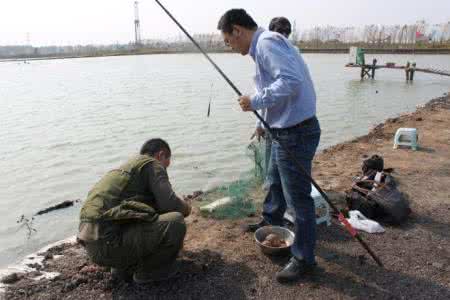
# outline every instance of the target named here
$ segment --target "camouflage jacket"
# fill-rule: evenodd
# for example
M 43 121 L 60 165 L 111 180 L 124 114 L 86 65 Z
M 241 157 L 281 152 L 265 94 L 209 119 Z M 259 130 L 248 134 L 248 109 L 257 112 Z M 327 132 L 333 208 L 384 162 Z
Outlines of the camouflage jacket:
M 139 155 L 134 157 L 117 169 L 109 171 L 89 192 L 80 214 L 80 225 L 78 238 L 82 240 L 98 240 L 102 235 L 102 224 L 108 224 L 107 226 L 116 226 L 120 224 L 139 221 L 146 222 L 153 222 L 158 219 L 158 214 L 174 211 L 178 211 L 186 216 L 189 214 L 189 207 L 185 202 L 176 196 L 170 184 L 166 170 L 157 160 L 150 156 L 144 155 Z

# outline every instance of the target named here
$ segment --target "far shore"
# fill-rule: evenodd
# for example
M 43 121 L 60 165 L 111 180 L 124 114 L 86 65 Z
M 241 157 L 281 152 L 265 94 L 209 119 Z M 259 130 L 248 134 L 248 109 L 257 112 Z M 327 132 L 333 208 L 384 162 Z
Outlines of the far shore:
M 28 56 L 6 57 L 0 58 L 0 62 L 20 62 L 27 61 L 46 60 L 63 59 L 86 58 L 102 57 L 121 56 L 141 55 L 164 54 L 191 54 L 200 53 L 196 50 L 186 50 L 164 49 L 137 49 L 137 50 L 118 52 L 86 54 L 84 55 L 65 55 L 43 56 L 34 56 L 26 57 Z M 408 48 L 402 49 L 394 48 L 390 49 L 386 48 L 372 48 L 374 49 L 365 48 L 365 54 L 396 54 L 433 55 L 450 55 L 450 48 L 442 48 L 418 49 Z M 300 51 L 303 53 L 334 54 L 349 54 L 349 48 L 302 48 L 301 46 Z M 233 53 L 233 51 L 225 49 L 226 50 L 216 50 L 206 51 L 211 54 L 226 53 Z

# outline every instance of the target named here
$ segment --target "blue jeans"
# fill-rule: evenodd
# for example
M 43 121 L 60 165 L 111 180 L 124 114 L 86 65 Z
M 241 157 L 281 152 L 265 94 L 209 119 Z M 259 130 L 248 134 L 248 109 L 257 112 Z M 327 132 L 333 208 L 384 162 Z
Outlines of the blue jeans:
M 287 207 L 287 203 L 294 209 L 295 215 L 295 238 L 294 243 L 291 248 L 292 255 L 300 259 L 304 259 L 307 264 L 314 264 L 315 260 L 314 251 L 316 239 L 316 225 L 314 201 L 311 196 L 311 183 L 299 169 L 289 156 L 283 147 L 287 148 L 295 157 L 309 175 L 311 175 L 312 161 L 319 143 L 321 131 L 318 120 L 314 117 L 312 121 L 303 126 L 294 128 L 274 131 L 271 152 L 266 181 L 269 186 L 269 191 L 265 199 L 263 207 L 263 216 L 264 220 L 273 225 L 283 225 L 283 216 Z

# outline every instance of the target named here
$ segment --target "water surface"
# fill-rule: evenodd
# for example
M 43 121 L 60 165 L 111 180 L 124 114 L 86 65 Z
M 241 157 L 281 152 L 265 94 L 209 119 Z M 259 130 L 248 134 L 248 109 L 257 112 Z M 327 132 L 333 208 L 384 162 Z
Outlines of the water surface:
M 79 206 L 44 215 L 35 219 L 34 226 L 38 231 L 27 241 L 26 231 L 15 222 L 23 214 L 29 216 L 41 209 L 71 199 L 83 199 L 90 188 L 106 171 L 117 166 L 138 150 L 144 141 L 153 137 L 163 137 L 172 145 L 173 159 L 169 171 L 175 190 L 181 195 L 200 189 L 206 189 L 235 180 L 252 167 L 245 150 L 255 122 L 253 114 L 241 112 L 236 102 L 237 96 L 200 54 L 172 54 L 41 61 L 33 61 L 29 64 L 10 62 L 0 63 L 0 168 L 3 174 L 0 184 L 0 266 L 4 266 L 49 243 L 76 233 Z M 415 107 L 450 90 L 450 78 L 417 73 L 414 83 L 405 83 L 403 71 L 379 70 L 376 80 L 360 81 L 358 69 L 346 69 L 347 55 L 305 54 L 305 60 L 309 64 L 318 95 L 318 114 L 323 130 L 321 148 L 367 133 L 372 125 L 404 111 L 413 111 Z M 250 58 L 234 54 L 217 54 L 212 56 L 244 94 L 253 92 L 253 63 Z M 450 55 L 376 55 L 380 64 L 389 61 L 404 63 L 408 60 L 417 62 L 418 67 L 432 67 L 450 70 Z M 212 98 L 211 117 L 206 117 L 208 102 Z

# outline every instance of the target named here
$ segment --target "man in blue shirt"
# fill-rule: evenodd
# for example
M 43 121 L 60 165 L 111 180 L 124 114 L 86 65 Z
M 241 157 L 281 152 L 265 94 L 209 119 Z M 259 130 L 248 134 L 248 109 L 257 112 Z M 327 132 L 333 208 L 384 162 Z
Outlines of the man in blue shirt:
M 292 153 L 310 175 L 312 163 L 320 138 L 320 126 L 316 117 L 316 94 L 308 69 L 297 49 L 281 34 L 259 28 L 253 19 L 242 9 L 231 9 L 222 16 L 218 25 L 226 44 L 243 55 L 251 54 L 256 66 L 255 78 L 256 92 L 253 96 L 244 95 L 239 98 L 239 104 L 244 112 L 259 110 L 263 118 L 273 130 L 271 153 L 267 177 L 269 188 L 263 207 L 263 220 L 257 224 L 250 225 L 248 229 L 253 230 L 266 225 L 282 225 L 285 211 L 288 203 L 295 209 L 295 240 L 291 247 L 292 257 L 284 269 L 276 274 L 277 280 L 281 282 L 293 281 L 312 271 L 316 265 L 314 251 L 316 238 L 315 227 L 315 211 L 314 202 L 311 196 L 311 183 L 292 161 L 288 153 Z M 257 132 L 262 132 L 263 128 L 257 126 Z

